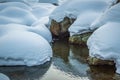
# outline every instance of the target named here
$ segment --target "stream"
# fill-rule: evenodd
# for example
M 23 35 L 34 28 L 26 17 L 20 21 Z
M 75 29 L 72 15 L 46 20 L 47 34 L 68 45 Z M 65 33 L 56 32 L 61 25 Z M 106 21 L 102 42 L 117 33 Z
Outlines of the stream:
M 27 67 L 23 66 L 19 67 L 0 67 L 0 72 L 6 75 L 11 79 L 9 80 L 114 80 L 113 78 L 115 75 L 115 67 L 113 66 L 89 66 L 86 61 L 88 56 L 88 51 L 87 47 L 82 47 L 75 45 L 71 45 L 66 41 L 56 41 L 52 44 L 53 52 L 53 57 L 51 61 L 52 62 L 48 62 L 43 65 L 34 67 Z

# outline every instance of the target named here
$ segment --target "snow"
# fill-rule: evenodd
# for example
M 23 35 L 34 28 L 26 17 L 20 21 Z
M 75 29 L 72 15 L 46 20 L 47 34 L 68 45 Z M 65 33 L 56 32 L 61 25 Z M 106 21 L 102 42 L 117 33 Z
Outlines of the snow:
M 30 31 L 36 33 L 40 35 L 45 38 L 48 42 L 51 42 L 52 41 L 52 37 L 51 33 L 47 27 L 43 24 L 41 24 L 41 25 L 33 27 L 31 27 L 27 28 L 29 32 Z
M 120 35 L 119 37 L 120 31 L 119 32 L 120 28 L 120 23 L 114 22 L 110 22 L 102 26 L 94 32 L 90 38 L 89 38 L 87 43 L 89 50 L 89 55 L 92 57 L 101 58 L 99 59 L 106 60 L 113 60 L 116 64 L 116 68 L 117 68 L 116 72 L 120 74 L 120 53 L 119 55 L 120 51 L 120 46 L 119 48 L 120 42 Z
M 7 76 L 2 73 L 0 73 L 0 80 L 10 80 Z
M 26 4 L 21 2 L 7 2 L 5 3 L 1 3 L 0 6 L 0 11 L 8 7 L 16 7 L 28 10 L 32 10 L 32 8 Z
M 41 36 L 35 33 L 28 31 L 27 31 L 23 28 L 24 26 L 23 27 L 18 25 L 19 26 L 12 24 L 10 25 L 1 25 L 0 28 L 0 54 L 1 52 L 0 57 L 0 65 L 12 66 L 15 65 L 25 65 L 30 66 L 39 65 L 45 63 L 47 61 L 49 61 L 52 56 L 52 51 L 51 47 L 48 42 L 47 40 L 46 40 Z
M 32 11 L 31 12 L 39 19 L 45 16 L 49 16 L 51 13 L 56 7 L 54 5 L 47 3 L 38 3 L 34 4 L 35 5 L 31 4 L 32 6 Z
M 50 19 L 53 19 L 57 21 L 57 22 L 61 22 L 64 18 L 65 17 L 73 18 L 77 18 L 78 15 L 83 13 L 87 11 L 91 11 L 100 12 L 104 11 L 108 6 L 108 5 L 105 1 L 101 1 L 91 0 L 93 1 L 89 0 L 91 1 L 87 0 L 82 1 L 84 0 L 70 0 L 72 1 L 67 1 L 63 4 L 60 6 L 59 6 L 54 10 L 50 16 Z
M 91 23 L 101 14 L 93 11 L 91 13 L 90 11 L 79 15 L 74 23 L 70 26 L 69 30 L 70 34 L 70 36 L 84 33 L 92 31 L 90 29 L 90 27 Z
M 0 0 L 0 2 L 17 2 L 30 3 L 37 3 L 39 1 L 37 0 Z
M 44 3 L 53 3 L 58 4 L 59 0 L 39 0 L 39 2 Z
M 1 24 L 6 24 L 7 22 L 12 22 L 22 24 L 31 26 L 30 25 L 37 20 L 35 16 L 29 11 L 21 8 L 15 7 L 8 7 L 4 9 L 0 12 L 0 16 L 2 16 L 0 18 L 3 20 L 5 20 L 0 23 Z M 6 23 L 6 17 L 8 19 Z M 8 21 L 8 20 L 9 20 L 10 21 Z
M 44 3 L 51 3 L 55 4 L 60 5 L 69 0 L 39 0 L 39 2 Z
M 120 3 L 117 4 L 113 6 L 109 9 L 108 9 L 97 19 L 91 24 L 90 29 L 93 30 L 94 30 L 105 24 L 109 22 L 120 22 L 120 13 L 119 15 L 120 7 Z

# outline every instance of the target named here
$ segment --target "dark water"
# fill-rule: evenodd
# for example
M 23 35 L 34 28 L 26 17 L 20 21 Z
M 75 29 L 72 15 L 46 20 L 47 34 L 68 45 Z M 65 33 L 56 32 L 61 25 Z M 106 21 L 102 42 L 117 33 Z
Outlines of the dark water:
M 51 62 L 47 62 L 47 63 L 41 66 L 33 67 L 0 67 L 0 72 L 5 74 L 6 75 L 12 80 L 114 80 L 113 78 L 115 75 L 115 71 L 114 66 L 89 66 L 86 61 L 86 59 L 88 55 L 88 49 L 86 47 L 82 47 L 73 45 L 69 45 L 66 41 L 57 41 L 52 45 L 54 54 L 52 55 L 54 56 Z

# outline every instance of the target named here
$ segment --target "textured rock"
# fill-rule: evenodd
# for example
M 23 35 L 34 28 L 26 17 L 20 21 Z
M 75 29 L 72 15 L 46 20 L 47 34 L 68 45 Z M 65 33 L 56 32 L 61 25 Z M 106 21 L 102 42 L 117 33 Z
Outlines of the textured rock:
M 89 32 L 89 33 L 80 34 L 78 35 L 74 35 L 69 38 L 69 42 L 72 44 L 73 44 L 86 45 L 86 43 L 89 37 L 92 33 L 93 32 Z
M 88 59 L 87 59 L 89 64 L 92 65 L 114 65 L 114 62 L 112 61 L 107 60 L 103 60 L 93 57 L 88 57 Z
M 75 19 L 71 19 L 67 17 L 65 17 L 63 21 L 59 22 L 57 22 L 54 20 L 51 21 L 50 31 L 52 32 L 54 38 L 55 37 L 62 38 L 70 36 L 69 35 L 68 28 L 69 28 L 71 24 L 75 21 Z
M 90 66 L 89 70 L 86 72 L 88 72 L 88 76 L 90 76 L 90 79 L 93 80 L 114 80 L 115 72 L 115 66 L 111 66 L 105 65 L 103 66 Z M 116 79 L 119 80 L 120 80 L 120 79 Z
M 120 74 L 115 74 L 114 80 L 120 80 Z

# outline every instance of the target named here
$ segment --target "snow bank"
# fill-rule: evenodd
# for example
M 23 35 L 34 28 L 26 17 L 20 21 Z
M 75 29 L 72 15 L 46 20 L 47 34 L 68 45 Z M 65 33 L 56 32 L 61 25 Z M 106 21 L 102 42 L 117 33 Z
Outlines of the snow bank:
M 87 11 L 91 11 L 100 12 L 104 11 L 107 7 L 108 5 L 105 1 L 101 1 L 91 0 L 93 1 L 89 0 L 91 1 L 87 0 L 82 1 L 84 0 L 70 0 L 72 1 L 67 1 L 63 4 L 62 5 L 57 7 L 52 13 L 50 16 L 50 19 L 53 19 L 57 21 L 58 22 L 62 21 L 64 18 L 65 17 L 73 18 L 77 18 L 78 15 L 83 13 Z
M 10 80 L 7 76 L 1 73 L 0 74 L 0 80 Z
M 25 30 L 24 26 L 22 27 L 21 25 L 21 27 L 16 25 L 16 27 L 13 23 L 13 25 L 1 25 L 0 28 L 0 65 L 12 66 L 15 65 L 25 65 L 30 66 L 39 65 L 45 63 L 47 61 L 49 61 L 52 56 L 52 50 L 50 45 L 49 44 L 44 38 L 37 34 L 32 32 L 28 31 Z
M 108 23 L 102 26 L 94 32 L 90 38 L 89 38 L 87 43 L 89 50 L 90 53 L 88 54 L 92 57 L 94 57 L 99 58 L 103 60 L 113 60 L 116 64 L 116 68 L 117 68 L 116 72 L 120 74 L 120 46 L 119 48 L 120 42 L 120 38 L 119 34 L 120 36 L 120 30 L 119 32 L 120 28 L 120 23 L 119 23 L 112 22 Z
M 120 9 L 120 3 L 117 4 L 113 6 L 104 13 L 97 19 L 93 22 L 91 26 L 90 25 L 91 30 L 94 30 L 103 25 L 109 22 L 120 22 L 120 13 L 119 15 Z
M 78 34 L 87 33 L 85 32 L 90 32 L 91 31 L 90 28 L 91 23 L 101 14 L 93 11 L 92 12 L 88 11 L 88 12 L 81 14 L 77 17 L 76 21 L 71 25 L 69 29 L 70 35 L 70 36 Z

